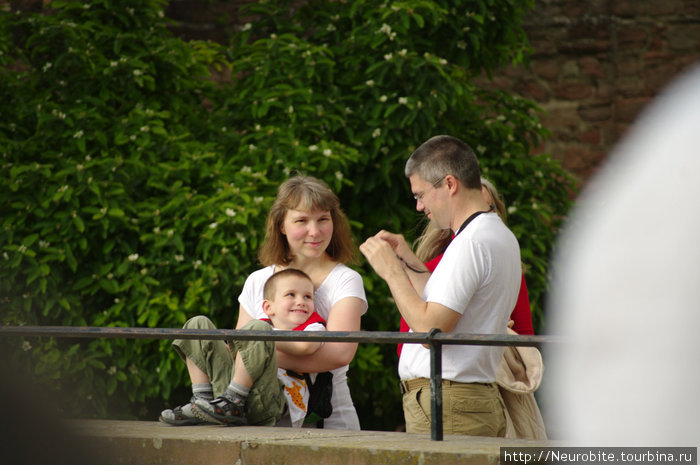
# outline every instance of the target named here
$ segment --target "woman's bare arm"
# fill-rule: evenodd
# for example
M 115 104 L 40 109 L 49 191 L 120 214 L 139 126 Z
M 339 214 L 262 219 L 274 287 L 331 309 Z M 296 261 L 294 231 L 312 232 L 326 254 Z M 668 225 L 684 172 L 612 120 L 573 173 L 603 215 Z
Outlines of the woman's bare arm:
M 347 365 L 354 357 L 357 347 L 357 343 L 326 342 L 313 354 L 302 356 L 293 356 L 277 350 L 278 363 L 281 368 L 294 370 L 300 372 L 314 373 L 327 371 Z M 348 297 L 339 301 L 332 307 L 328 317 L 326 327 L 328 331 L 360 331 L 361 317 L 365 304 L 362 299 L 354 297 Z

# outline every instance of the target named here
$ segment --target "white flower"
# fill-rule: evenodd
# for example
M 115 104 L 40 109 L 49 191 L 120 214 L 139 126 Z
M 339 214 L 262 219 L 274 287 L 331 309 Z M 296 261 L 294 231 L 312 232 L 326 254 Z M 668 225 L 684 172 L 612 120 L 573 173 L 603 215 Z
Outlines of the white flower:
M 148 126 L 142 126 L 140 129 L 141 132 L 148 132 L 150 131 L 150 127 Z
M 72 136 L 77 139 L 83 137 L 84 133 L 82 130 L 79 130 Z
M 241 29 L 243 31 L 247 31 L 252 29 L 252 25 L 251 23 L 247 23 L 243 25 Z
M 516 212 L 518 207 L 510 205 L 507 210 L 508 214 L 512 214 Z
M 261 196 L 256 196 L 258 197 L 254 197 L 254 199 L 253 199 L 256 204 L 260 204 L 263 200 L 263 197 Z
M 369 87 L 373 87 L 375 85 L 375 81 L 373 80 L 367 80 L 365 84 Z
M 379 30 L 379 31 L 388 35 L 391 34 L 391 27 L 385 23 L 384 23 Z
M 385 102 L 387 101 L 387 97 L 386 95 L 382 95 L 381 97 L 380 95 L 379 101 L 381 102 Z
M 398 102 L 400 103 L 398 104 L 406 105 L 408 102 L 408 98 L 406 97 L 399 97 Z
M 118 62 L 116 61 L 111 61 L 110 63 L 110 67 L 114 67 L 118 66 Z
M 288 109 L 288 113 L 290 113 L 290 114 L 294 112 L 294 108 L 291 104 Z
M 447 60 L 445 59 L 440 59 L 439 62 L 439 64 L 444 65 L 448 64 L 447 63 Z
M 335 177 L 339 180 L 342 180 L 343 179 L 343 175 L 340 171 L 336 171 L 335 173 Z
M 210 224 L 209 227 L 211 229 L 215 229 L 217 227 L 217 223 L 215 222 L 214 222 Z
M 331 24 L 329 24 L 326 29 L 329 32 L 335 31 L 336 29 L 335 25 Z
M 374 138 L 376 138 L 380 136 L 381 134 L 381 129 L 379 128 L 377 128 L 373 131 L 372 136 Z
M 467 47 L 467 45 L 465 41 L 458 41 L 457 43 L 457 47 L 463 50 L 465 50 Z
M 133 75 L 136 76 L 141 76 L 143 73 L 143 71 L 136 69 L 138 70 L 133 70 Z
M 108 374 L 111 375 L 115 375 L 117 371 L 117 370 L 116 366 L 111 366 L 107 371 Z
M 324 156 L 329 157 L 330 157 L 332 153 L 331 149 L 324 149 L 323 154 Z
M 128 260 L 133 262 L 137 260 L 139 258 L 139 254 L 137 253 L 133 253 L 128 256 Z
M 180 262 L 184 261 L 184 256 L 179 254 L 174 256 L 175 261 Z
M 47 62 L 43 67 L 42 69 L 45 73 L 46 72 L 52 67 L 52 63 L 51 62 Z
M 390 61 L 391 60 L 393 56 L 392 53 L 389 53 L 384 55 L 384 59 L 387 61 Z
M 314 151 L 318 150 L 318 146 L 316 145 L 312 145 L 310 146 L 309 147 L 309 151 Z
M 31 350 L 32 346 L 30 342 L 28 341 L 24 341 L 22 347 L 23 351 L 26 351 Z
M 202 261 L 200 260 L 196 260 L 193 264 L 194 268 L 197 269 L 202 265 Z
M 405 57 L 407 54 L 407 49 L 403 49 L 398 52 L 398 53 L 400 56 Z
M 236 216 L 236 211 L 231 208 L 227 208 L 225 212 L 227 216 L 232 217 Z

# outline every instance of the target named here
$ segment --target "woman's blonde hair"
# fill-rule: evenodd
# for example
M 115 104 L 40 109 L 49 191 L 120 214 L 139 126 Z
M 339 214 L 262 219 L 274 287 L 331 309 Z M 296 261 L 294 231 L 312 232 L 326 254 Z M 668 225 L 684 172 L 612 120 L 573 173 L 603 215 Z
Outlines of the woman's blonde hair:
M 348 220 L 340 208 L 339 199 L 323 181 L 311 176 L 298 175 L 288 179 L 279 186 L 275 200 L 268 214 L 266 225 L 265 239 L 258 252 L 259 261 L 265 266 L 274 265 L 289 265 L 294 259 L 286 237 L 282 232 L 282 226 L 288 210 L 312 211 L 317 210 L 326 211 L 330 213 L 333 224 L 333 233 L 329 244 L 326 250 L 327 255 L 334 261 L 344 263 L 357 263 L 357 250 L 351 234 Z
M 451 229 L 438 229 L 431 220 L 427 225 L 423 233 L 416 241 L 416 255 L 422 262 L 426 262 L 443 253 L 453 238 Z M 486 189 L 493 201 L 493 205 L 496 212 L 506 225 L 506 211 L 505 204 L 495 186 L 488 180 L 482 177 L 481 182 L 482 186 Z

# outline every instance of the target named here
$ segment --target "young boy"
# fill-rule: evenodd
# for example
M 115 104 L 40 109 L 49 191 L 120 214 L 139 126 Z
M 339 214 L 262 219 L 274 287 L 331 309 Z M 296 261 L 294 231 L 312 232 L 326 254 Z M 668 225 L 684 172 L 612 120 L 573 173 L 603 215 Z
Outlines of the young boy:
M 199 399 L 195 401 L 195 415 L 206 422 L 230 425 L 247 425 L 246 406 L 248 395 L 253 388 L 260 390 L 279 390 L 285 394 L 292 427 L 300 427 L 303 423 L 306 415 L 309 397 L 309 388 L 303 376 L 296 375 L 283 369 L 277 369 L 277 380 L 253 380 L 249 373 L 254 367 L 249 366 L 256 361 L 248 360 L 246 366 L 240 353 L 236 353 L 232 380 L 224 395 L 213 400 Z M 265 284 L 263 292 L 264 297 L 263 310 L 268 316 L 275 330 L 325 330 L 325 322 L 314 310 L 314 287 L 310 278 L 302 271 L 295 269 L 286 269 L 272 275 Z M 276 350 L 295 355 L 305 355 L 313 353 L 321 346 L 322 342 L 298 341 L 276 341 Z M 247 408 L 257 408 L 254 404 Z

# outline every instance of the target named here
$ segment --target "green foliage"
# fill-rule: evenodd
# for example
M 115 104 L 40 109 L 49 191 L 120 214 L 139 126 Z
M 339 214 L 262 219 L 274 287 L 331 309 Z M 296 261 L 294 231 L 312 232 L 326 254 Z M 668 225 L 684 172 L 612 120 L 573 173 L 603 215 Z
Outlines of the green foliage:
M 496 184 L 509 206 L 509 224 L 520 240 L 536 328 L 542 328 L 542 308 L 548 280 L 548 262 L 554 236 L 569 204 L 570 177 L 547 155 L 533 155 L 531 151 L 547 134 L 537 120 L 537 107 L 530 101 L 475 84 L 475 77 L 493 72 L 498 66 L 524 61 L 528 48 L 519 20 L 531 2 L 481 1 L 412 1 L 385 3 L 358 0 L 351 2 L 315 1 L 294 11 L 288 2 L 262 2 L 249 6 L 256 19 L 232 40 L 231 59 L 237 76 L 230 97 L 224 102 L 238 127 L 257 125 L 291 129 L 302 143 L 315 144 L 320 138 L 358 149 L 360 158 L 343 172 L 344 179 L 352 180 L 352 187 L 339 192 L 349 218 L 362 222 L 357 229 L 360 240 L 382 229 L 402 232 L 412 239 L 422 230 L 403 170 L 406 158 L 417 145 L 435 134 L 448 133 L 467 141 L 477 151 L 484 174 Z M 364 425 L 391 429 L 398 402 L 395 347 L 363 345 L 357 350 L 350 382 Z M 363 270 L 370 306 L 362 327 L 371 330 L 397 330 L 399 317 L 385 284 L 366 265 Z
M 530 1 L 473 0 L 456 2 L 415 0 L 385 4 L 369 1 L 337 2 L 316 1 L 293 11 L 286 2 L 261 2 L 248 7 L 257 20 L 235 35 L 230 45 L 182 41 L 169 34 L 163 14 L 164 1 L 54 1 L 49 15 L 0 13 L 0 294 L 3 324 L 180 327 L 189 316 L 206 313 L 221 327 L 234 327 L 239 292 L 248 273 L 257 268 L 255 253 L 261 240 L 265 216 L 278 182 L 297 170 L 323 178 L 338 192 L 359 241 L 383 228 L 415 236 L 420 229 L 402 166 L 413 148 L 432 135 L 448 132 L 470 143 L 477 151 L 485 175 L 496 183 L 509 206 L 509 224 L 520 241 L 536 323 L 540 326 L 552 241 L 568 205 L 570 178 L 552 158 L 530 152 L 545 135 L 531 102 L 475 84 L 475 77 L 508 63 L 524 61 L 528 49 L 519 21 Z M 75 392 L 71 414 L 137 413 L 147 401 L 170 402 L 172 390 L 187 383 L 182 364 L 166 342 L 122 340 L 85 341 L 49 340 L 14 341 L 20 357 L 39 375 Z M 361 345 L 351 367 L 351 388 L 364 428 L 394 429 L 399 406 L 394 345 Z M 366 266 L 361 267 L 371 308 L 363 319 L 364 330 L 397 330 L 399 317 L 385 284 Z M 232 70 L 231 82 L 214 82 L 209 71 Z

